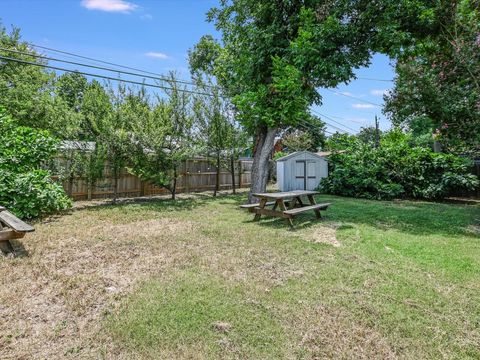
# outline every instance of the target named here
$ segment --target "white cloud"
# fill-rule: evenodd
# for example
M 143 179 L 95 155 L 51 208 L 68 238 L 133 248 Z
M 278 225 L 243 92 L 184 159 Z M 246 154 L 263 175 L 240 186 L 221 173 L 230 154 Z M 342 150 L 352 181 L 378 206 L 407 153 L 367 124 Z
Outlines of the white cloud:
M 384 97 L 383 96 L 388 94 L 389 92 L 389 90 L 386 90 L 374 89 L 370 91 L 371 94 L 375 96 L 380 96 Z
M 81 3 L 82 6 L 90 10 L 97 10 L 109 12 L 113 12 L 128 13 L 138 8 L 138 5 L 122 0 L 82 0 Z
M 161 59 L 168 59 L 168 56 L 166 54 L 159 52 L 149 52 L 145 53 L 145 56 Z
M 354 108 L 361 109 L 368 109 L 374 108 L 378 107 L 372 104 L 360 104 L 356 103 L 358 104 L 352 104 L 353 109 Z

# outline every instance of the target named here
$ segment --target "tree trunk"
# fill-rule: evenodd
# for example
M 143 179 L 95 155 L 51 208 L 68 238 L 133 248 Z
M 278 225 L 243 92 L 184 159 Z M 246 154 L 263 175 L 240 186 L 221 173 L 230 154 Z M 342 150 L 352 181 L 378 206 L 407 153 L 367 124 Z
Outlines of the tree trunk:
M 117 202 L 118 192 L 118 172 L 115 166 L 114 173 L 114 192 L 113 203 L 115 204 Z
M 256 201 L 252 194 L 255 193 L 265 192 L 268 180 L 268 163 L 274 147 L 274 142 L 278 129 L 276 128 L 263 128 L 258 130 L 256 137 L 256 145 L 254 151 L 254 158 L 251 173 L 251 188 L 248 199 L 249 203 L 252 203 Z
M 233 153 L 230 158 L 231 175 L 232 181 L 232 193 L 235 194 L 236 194 L 235 174 L 235 166 Z
M 90 178 L 88 178 L 87 187 L 87 200 L 92 200 L 92 194 L 94 185 L 94 181 Z
M 216 177 L 215 188 L 213 196 L 216 197 L 220 189 L 220 153 L 217 153 L 216 156 Z
M 71 173 L 68 180 L 68 188 L 67 193 L 70 198 L 73 198 L 73 187 L 74 177 L 73 173 Z

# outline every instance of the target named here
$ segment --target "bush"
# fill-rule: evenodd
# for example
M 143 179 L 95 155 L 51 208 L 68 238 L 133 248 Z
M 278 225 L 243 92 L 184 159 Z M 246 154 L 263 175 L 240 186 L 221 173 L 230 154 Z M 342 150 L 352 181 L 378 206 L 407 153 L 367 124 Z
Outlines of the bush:
M 332 154 L 329 159 L 329 177 L 321 181 L 321 189 L 326 192 L 339 195 L 377 199 L 389 199 L 402 197 L 430 199 L 440 199 L 446 197 L 455 189 L 473 190 L 479 183 L 477 177 L 468 173 L 469 161 L 451 154 L 434 153 L 431 149 L 412 146 L 410 136 L 397 131 L 393 131 L 384 136 L 378 149 L 356 140 L 350 144 L 345 152 Z
M 0 109 L 0 204 L 6 207 L 21 218 L 32 218 L 66 209 L 71 205 L 71 201 L 65 194 L 63 188 L 52 180 L 50 172 L 41 168 L 42 164 L 50 160 L 56 151 L 56 140 L 50 136 L 48 132 L 25 127 L 19 126 Z

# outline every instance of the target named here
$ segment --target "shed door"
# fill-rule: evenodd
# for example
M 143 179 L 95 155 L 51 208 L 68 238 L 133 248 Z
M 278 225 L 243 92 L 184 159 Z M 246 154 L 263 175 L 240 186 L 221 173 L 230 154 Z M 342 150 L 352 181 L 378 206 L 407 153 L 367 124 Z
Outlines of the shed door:
M 317 187 L 318 183 L 316 175 L 316 165 L 315 161 L 301 160 L 297 160 L 295 163 L 295 190 L 313 190 Z
M 305 190 L 306 188 L 306 164 L 305 160 L 296 160 L 295 163 L 295 190 Z
M 315 190 L 315 189 L 318 185 L 318 183 L 316 175 L 316 163 L 313 161 L 307 161 L 306 164 L 306 176 L 307 174 L 306 185 L 305 190 Z

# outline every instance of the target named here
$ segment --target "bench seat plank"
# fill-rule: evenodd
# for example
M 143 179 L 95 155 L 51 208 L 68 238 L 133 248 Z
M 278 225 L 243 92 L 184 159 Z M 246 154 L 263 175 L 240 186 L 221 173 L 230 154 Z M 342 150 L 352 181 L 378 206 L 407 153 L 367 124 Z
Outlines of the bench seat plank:
M 306 206 L 291 209 L 284 211 L 285 214 L 292 215 L 296 215 L 300 213 L 312 210 L 326 210 L 331 203 L 324 203 L 320 204 L 317 204 Z
M 16 231 L 17 232 L 33 232 L 34 228 L 30 225 L 26 223 L 19 219 L 7 210 L 2 210 L 4 211 L 0 211 L 0 222 L 1 222 L 10 228 Z
M 255 203 L 253 204 L 246 204 L 240 205 L 240 208 L 250 209 L 251 208 L 259 207 L 260 205 L 260 203 Z M 273 202 L 268 202 L 264 205 L 266 206 L 270 206 L 275 204 L 274 200 Z

